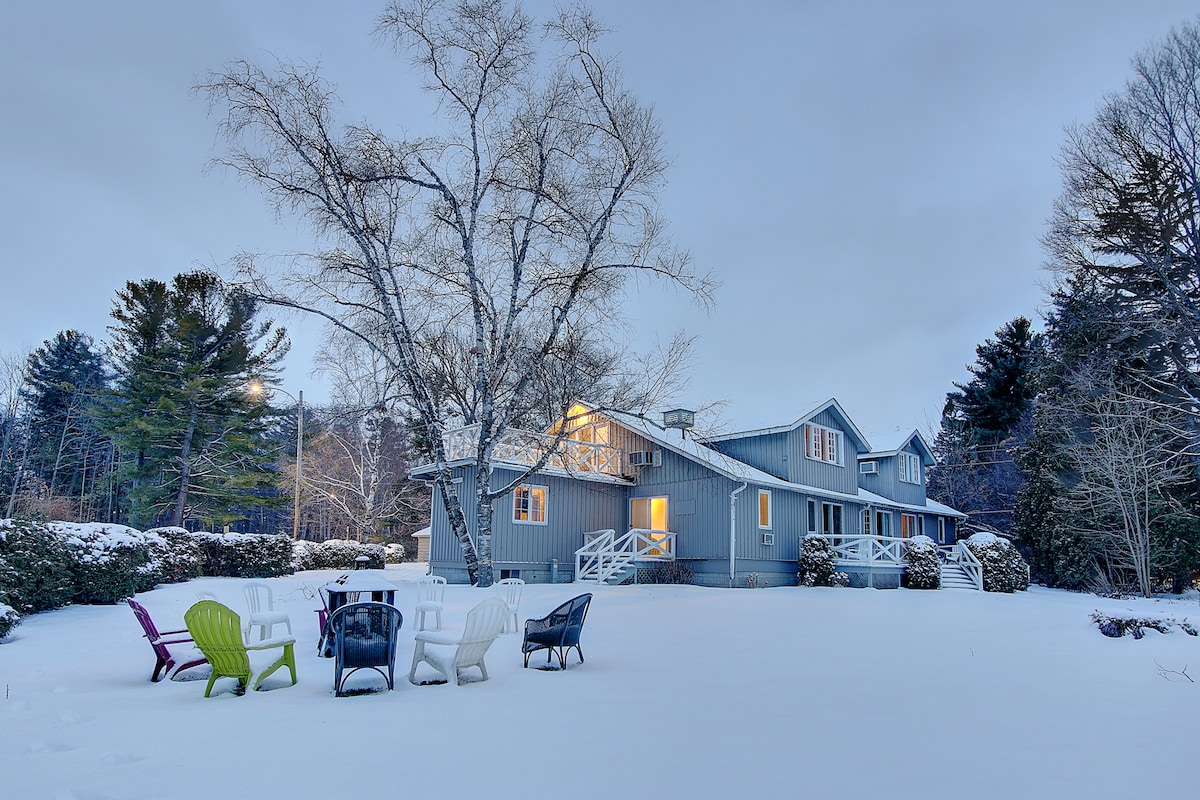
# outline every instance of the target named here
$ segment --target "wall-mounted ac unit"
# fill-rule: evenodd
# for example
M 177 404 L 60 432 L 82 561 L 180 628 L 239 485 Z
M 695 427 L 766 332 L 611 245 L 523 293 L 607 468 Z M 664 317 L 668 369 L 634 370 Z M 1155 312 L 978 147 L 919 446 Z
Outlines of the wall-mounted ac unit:
M 662 460 L 662 456 L 661 451 L 633 451 L 627 454 L 627 461 L 628 465 L 633 467 L 648 466 L 661 466 Z
M 771 532 L 764 532 L 762 535 L 762 543 L 765 545 L 774 545 L 774 534 Z
M 860 474 L 878 474 L 878 462 L 874 461 L 865 461 L 860 463 Z

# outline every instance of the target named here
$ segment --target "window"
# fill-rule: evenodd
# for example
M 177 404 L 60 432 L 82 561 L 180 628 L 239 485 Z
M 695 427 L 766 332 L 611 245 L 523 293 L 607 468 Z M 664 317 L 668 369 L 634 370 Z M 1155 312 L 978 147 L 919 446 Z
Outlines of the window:
M 885 511 L 877 511 L 875 516 L 876 528 L 876 535 L 881 536 L 892 536 L 892 516 L 891 512 Z
M 870 509 L 864 509 L 862 512 L 862 531 L 864 535 L 872 535 L 872 528 L 871 521 L 872 513 Z
M 500 569 L 500 580 L 511 579 L 520 579 L 520 570 L 514 569 Z
M 918 518 L 914 515 L 908 514 L 901 514 L 901 534 L 902 538 L 909 538 L 918 534 L 917 526 L 918 522 Z
M 514 489 L 514 498 L 513 521 L 522 523 L 545 524 L 547 520 L 547 502 L 548 488 L 543 486 L 527 485 L 520 485 Z
M 937 517 L 937 540 L 939 544 L 945 544 L 946 540 L 945 517 Z
M 837 504 L 822 502 L 821 507 L 821 511 L 822 533 L 827 534 L 841 535 L 843 532 L 843 507 Z
M 810 533 L 818 533 L 817 520 L 817 508 L 816 501 L 810 499 L 807 502 L 807 531 Z
M 669 531 L 668 522 L 668 497 L 651 497 L 649 498 L 636 498 L 631 501 L 631 527 L 637 529 L 663 531 Z
M 772 523 L 771 492 L 767 490 L 758 490 L 758 525 L 760 529 L 771 529 Z
M 916 484 L 921 484 L 921 474 L 922 470 L 920 457 L 918 455 L 909 453 L 900 453 L 898 461 L 899 467 L 899 481 Z
M 804 427 L 805 447 L 805 453 L 808 458 L 833 464 L 842 465 L 842 432 L 811 423 L 806 423 Z

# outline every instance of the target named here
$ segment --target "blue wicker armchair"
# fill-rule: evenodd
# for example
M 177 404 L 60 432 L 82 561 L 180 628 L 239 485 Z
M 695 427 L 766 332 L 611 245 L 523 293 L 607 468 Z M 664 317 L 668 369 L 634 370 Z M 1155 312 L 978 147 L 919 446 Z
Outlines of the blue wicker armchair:
M 522 651 L 524 655 L 524 666 L 528 667 L 530 653 L 543 649 L 547 650 L 547 664 L 550 664 L 551 654 L 558 655 L 561 670 L 566 668 L 566 657 L 572 647 L 576 649 L 581 664 L 584 660 L 580 644 L 580 636 L 592 595 L 588 593 L 573 598 L 561 605 L 544 618 L 526 620 Z
M 336 696 L 344 696 L 344 682 L 357 670 L 367 668 L 377 670 L 386 680 L 389 691 L 394 688 L 394 665 L 397 646 L 398 633 L 403 621 L 401 612 L 393 606 L 382 602 L 358 602 L 339 607 L 331 614 L 328 621 L 328 635 L 335 661 L 334 687 Z

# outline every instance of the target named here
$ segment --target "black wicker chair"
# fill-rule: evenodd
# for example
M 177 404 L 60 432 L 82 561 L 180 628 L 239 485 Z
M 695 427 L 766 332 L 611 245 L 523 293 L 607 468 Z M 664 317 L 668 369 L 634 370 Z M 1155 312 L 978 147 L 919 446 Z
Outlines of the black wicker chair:
M 358 602 L 339 607 L 331 614 L 328 621 L 328 634 L 335 661 L 334 687 L 336 696 L 344 696 L 343 688 L 346 679 L 357 670 L 365 668 L 376 669 L 386 680 L 389 691 L 394 688 L 394 666 L 398 635 L 403 620 L 401 612 L 392 605 L 379 602 Z
M 552 611 L 549 615 L 540 619 L 531 619 L 526 621 L 522 651 L 524 655 L 524 666 L 528 667 L 530 653 L 543 649 L 547 650 L 547 664 L 550 664 L 551 654 L 558 655 L 561 670 L 566 668 L 566 657 L 570 649 L 575 647 L 581 664 L 584 660 L 579 640 L 592 595 L 588 593 L 573 598 Z

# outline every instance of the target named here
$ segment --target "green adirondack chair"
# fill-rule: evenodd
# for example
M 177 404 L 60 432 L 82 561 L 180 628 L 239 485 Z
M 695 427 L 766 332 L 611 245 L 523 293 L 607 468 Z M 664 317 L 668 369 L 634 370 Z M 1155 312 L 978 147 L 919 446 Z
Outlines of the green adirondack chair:
M 289 667 L 293 686 L 297 683 L 294 655 L 294 637 L 277 638 L 248 645 L 244 642 L 240 618 L 237 613 L 216 601 L 202 600 L 191 607 L 184 615 L 185 624 L 196 645 L 212 666 L 212 672 L 205 691 L 205 697 L 209 697 L 217 677 L 231 677 L 238 680 L 240 692 L 244 692 L 247 687 L 257 690 L 264 679 L 283 666 Z M 264 668 L 254 671 L 248 651 L 270 650 L 282 648 L 282 656 Z

